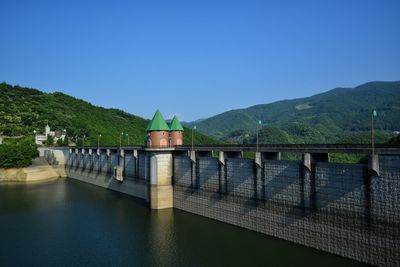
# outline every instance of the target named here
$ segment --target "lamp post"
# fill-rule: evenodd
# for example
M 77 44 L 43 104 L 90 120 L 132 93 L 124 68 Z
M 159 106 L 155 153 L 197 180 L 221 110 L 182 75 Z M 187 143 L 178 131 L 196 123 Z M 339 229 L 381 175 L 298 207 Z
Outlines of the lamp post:
M 65 146 L 65 141 L 67 141 L 67 147 L 69 145 L 68 142 L 68 140 L 65 140 L 66 136 L 66 129 L 63 129 L 63 131 L 64 137 L 63 142 Z
M 86 136 L 84 134 L 83 137 L 82 149 L 84 149 L 85 141 Z
M 257 130 L 256 145 L 256 151 L 259 152 L 259 125 L 261 125 L 261 120 L 259 120 L 257 124 Z
M 99 149 L 100 143 L 100 139 L 102 135 L 100 134 L 98 134 L 98 140 L 97 144 L 98 144 L 97 148 Z
M 194 129 L 195 131 L 197 127 L 195 125 L 192 130 L 192 137 L 191 135 L 192 139 L 191 137 L 192 141 L 192 152 L 194 149 L 194 137 L 193 139 L 194 135 Z
M 372 151 L 372 155 L 376 154 L 375 153 L 374 142 L 374 117 L 377 117 L 377 111 L 375 109 L 372 111 L 371 118 L 371 141 Z
M 127 144 L 129 147 L 130 143 L 129 134 L 127 132 L 126 135 L 128 142 Z
M 34 136 L 34 141 L 36 144 L 36 135 L 37 133 L 36 128 L 33 132 Z
M 122 146 L 122 137 L 124 134 L 125 133 L 121 132 L 120 139 L 120 150 Z

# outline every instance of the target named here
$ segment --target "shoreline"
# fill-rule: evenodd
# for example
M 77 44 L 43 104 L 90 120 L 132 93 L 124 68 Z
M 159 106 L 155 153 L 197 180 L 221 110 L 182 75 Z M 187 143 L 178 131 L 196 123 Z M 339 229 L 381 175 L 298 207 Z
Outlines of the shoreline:
M 22 168 L 18 168 L 0 169 L 0 184 L 17 183 L 35 183 L 48 181 L 57 179 L 61 177 L 61 176 L 52 166 L 48 164 L 44 157 L 40 157 L 33 159 L 31 166 L 26 167 Z

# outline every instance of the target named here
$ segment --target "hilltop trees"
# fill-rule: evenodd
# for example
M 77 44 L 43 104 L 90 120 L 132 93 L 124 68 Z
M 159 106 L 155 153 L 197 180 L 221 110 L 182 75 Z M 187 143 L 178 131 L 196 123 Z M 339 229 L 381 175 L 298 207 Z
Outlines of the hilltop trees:
M 277 127 L 290 135 L 295 143 L 334 143 L 345 134 L 350 132 L 367 131 L 371 130 L 371 110 L 378 109 L 378 116 L 375 121 L 375 129 L 389 132 L 400 131 L 400 114 L 399 110 L 400 96 L 400 81 L 395 82 L 370 82 L 354 88 L 338 88 L 319 94 L 310 97 L 279 101 L 268 104 L 262 104 L 243 109 L 237 109 L 228 111 L 196 123 L 197 129 L 204 134 L 223 139 L 230 139 L 234 131 L 243 130 L 253 134 L 256 130 L 256 123 L 260 120 L 267 125 Z M 241 136 L 235 135 L 236 139 L 241 140 Z
M 90 103 L 84 101 L 59 92 L 50 94 L 41 92 L 37 90 L 18 86 L 14 86 L 4 83 L 0 83 L 0 132 L 7 136 L 33 135 L 33 131 L 42 132 L 47 123 L 55 130 L 66 129 L 67 133 L 75 143 L 82 143 L 82 138 L 85 134 L 85 145 L 97 145 L 98 135 L 102 134 L 101 141 L 101 145 L 114 145 L 119 144 L 119 139 L 121 132 L 128 133 L 130 138 L 130 144 L 143 144 L 144 137 L 146 133 L 145 131 L 148 121 L 144 119 L 117 109 L 108 109 L 91 105 Z M 195 144 L 208 143 L 210 144 L 219 142 L 201 134 L 196 132 L 194 139 Z M 185 128 L 184 141 L 186 144 L 190 143 L 191 131 Z M 123 144 L 127 144 L 127 140 L 123 139 Z

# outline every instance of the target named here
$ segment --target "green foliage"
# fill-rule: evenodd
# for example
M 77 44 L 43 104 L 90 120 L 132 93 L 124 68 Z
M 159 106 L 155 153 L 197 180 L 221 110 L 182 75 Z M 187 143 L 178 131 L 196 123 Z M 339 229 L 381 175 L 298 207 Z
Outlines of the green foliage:
M 54 144 L 54 138 L 50 135 L 48 135 L 46 140 L 45 143 L 46 145 L 50 145 L 50 146 Z
M 371 133 L 370 131 L 362 131 L 364 132 L 349 133 L 345 134 L 339 139 L 338 139 L 336 143 L 341 144 L 371 144 L 372 140 Z M 374 140 L 375 144 L 383 144 L 388 142 L 393 136 L 394 135 L 383 131 L 375 131 L 374 134 Z
M 69 144 L 69 136 L 66 134 L 61 145 L 64 146 L 68 146 Z
M 400 144 L 400 134 L 399 134 L 396 136 L 391 138 L 387 143 L 390 144 Z
M 60 139 L 57 140 L 56 145 L 59 146 L 64 146 L 64 140 L 60 138 Z
M 40 135 L 48 121 L 53 130 L 59 130 L 66 129 L 67 134 L 71 137 L 70 140 L 82 146 L 82 138 L 85 134 L 85 145 L 97 146 L 98 134 L 101 134 L 100 145 L 119 145 L 120 137 L 121 132 L 128 133 L 130 140 L 130 144 L 140 145 L 144 144 L 145 129 L 149 121 L 120 110 L 114 109 L 110 109 L 94 106 L 87 102 L 58 92 L 50 94 L 40 92 L 38 90 L 9 85 L 5 83 L 0 83 L 0 132 L 8 136 L 29 135 L 33 135 L 33 130 L 37 130 Z M 196 132 L 194 139 L 195 144 L 221 143 Z M 184 139 L 184 144 L 191 144 L 191 131 L 185 128 Z M 122 145 L 127 145 L 128 140 L 125 135 L 122 139 Z
M 288 144 L 293 143 L 293 141 L 291 137 L 285 131 L 280 129 L 276 127 L 263 127 L 259 132 L 259 143 L 262 144 Z M 254 143 L 254 140 L 252 140 L 252 143 Z
M 282 130 L 288 134 L 291 138 L 293 141 L 293 143 L 301 144 L 302 143 L 308 144 L 313 143 L 324 143 L 325 141 L 324 135 L 317 129 L 307 125 L 303 123 L 292 122 L 284 125 L 283 124 Z
M 202 134 L 197 131 L 193 131 L 192 129 L 189 129 L 185 128 L 183 141 L 185 145 L 191 145 L 192 143 L 192 132 L 193 132 L 193 141 L 194 145 L 211 144 L 223 144 L 224 142 L 217 140 L 211 138 Z
M 282 152 L 281 155 L 281 160 L 301 160 L 302 158 L 302 154 L 289 152 Z
M 254 106 L 244 109 L 232 110 L 204 120 L 196 122 L 197 130 L 209 136 L 240 143 L 246 140 L 245 135 L 254 135 L 258 119 L 265 125 L 276 127 L 286 132 L 290 137 L 289 141 L 296 143 L 334 143 L 344 135 L 352 132 L 367 131 L 371 130 L 371 113 L 373 109 L 378 109 L 378 116 L 374 121 L 375 129 L 385 132 L 391 132 L 400 130 L 400 81 L 395 82 L 370 82 L 354 88 L 337 88 L 324 93 L 304 98 L 274 102 L 275 103 Z M 238 135 L 241 130 L 242 134 Z
M 32 159 L 38 155 L 37 147 L 34 143 L 33 139 L 29 138 L 19 138 L 21 139 L 9 140 L 4 144 L 0 145 L 0 168 L 24 167 L 28 166 L 32 164 Z
M 335 153 L 331 153 L 330 155 L 329 153 L 330 161 L 330 162 L 335 163 L 364 163 L 364 164 L 368 163 L 368 157 L 367 155 L 357 154 L 351 154 Z
M 243 158 L 246 159 L 254 160 L 255 156 L 255 153 L 251 151 L 244 151 L 243 154 Z

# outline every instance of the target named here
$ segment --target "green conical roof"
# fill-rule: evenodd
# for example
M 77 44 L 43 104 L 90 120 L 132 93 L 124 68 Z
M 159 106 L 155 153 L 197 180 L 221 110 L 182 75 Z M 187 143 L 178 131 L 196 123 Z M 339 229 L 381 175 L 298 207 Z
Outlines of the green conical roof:
M 170 124 L 170 130 L 173 131 L 184 131 L 184 129 L 178 119 L 177 116 L 174 116 Z
M 170 129 L 159 110 L 158 109 L 146 129 L 146 131 L 169 131 Z

